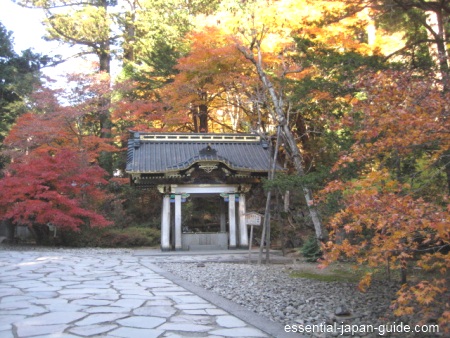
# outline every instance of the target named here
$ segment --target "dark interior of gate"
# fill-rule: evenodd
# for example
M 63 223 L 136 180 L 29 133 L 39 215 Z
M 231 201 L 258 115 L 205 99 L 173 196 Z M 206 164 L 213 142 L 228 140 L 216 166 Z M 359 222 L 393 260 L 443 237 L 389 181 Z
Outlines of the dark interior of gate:
M 213 195 L 197 195 L 189 197 L 182 205 L 182 233 L 207 233 L 226 232 L 226 225 L 227 221 L 225 215 L 225 203 L 222 197 Z

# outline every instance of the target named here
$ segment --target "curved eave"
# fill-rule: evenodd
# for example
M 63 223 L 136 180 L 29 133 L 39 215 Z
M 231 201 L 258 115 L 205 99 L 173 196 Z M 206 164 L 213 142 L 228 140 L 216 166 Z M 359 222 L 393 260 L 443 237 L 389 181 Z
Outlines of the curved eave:
M 241 167 L 237 166 L 231 162 L 226 159 L 219 156 L 209 156 L 211 157 L 206 156 L 201 158 L 199 156 L 190 159 L 184 162 L 168 168 L 169 170 L 174 169 L 181 171 L 183 170 L 187 170 L 197 163 L 222 163 L 228 168 L 232 170 L 239 171 L 252 171 L 252 169 L 247 167 Z

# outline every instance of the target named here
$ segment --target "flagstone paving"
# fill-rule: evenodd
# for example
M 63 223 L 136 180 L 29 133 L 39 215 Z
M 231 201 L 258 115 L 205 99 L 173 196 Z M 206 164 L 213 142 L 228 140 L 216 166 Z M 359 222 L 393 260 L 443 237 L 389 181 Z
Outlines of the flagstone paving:
M 125 338 L 146 337 L 288 337 L 293 336 L 283 332 L 282 326 L 236 306 L 217 300 L 219 296 L 205 297 L 208 292 L 198 288 L 189 290 L 186 285 L 162 271 L 151 263 L 184 259 L 198 261 L 205 259 L 219 260 L 224 255 L 206 255 L 193 257 L 186 254 L 182 256 L 133 254 L 132 251 L 118 254 L 88 253 L 60 250 L 38 251 L 15 251 L 1 250 L 0 257 L 0 338 L 83 337 L 121 337 Z

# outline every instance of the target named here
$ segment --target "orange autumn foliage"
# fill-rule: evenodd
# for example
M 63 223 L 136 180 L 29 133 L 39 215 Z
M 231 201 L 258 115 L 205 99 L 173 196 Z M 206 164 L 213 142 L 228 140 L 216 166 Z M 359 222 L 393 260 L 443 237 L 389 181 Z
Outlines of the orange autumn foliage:
M 191 119 L 190 115 L 195 107 L 203 105 L 207 108 L 210 120 L 210 131 L 214 130 L 214 125 L 211 121 L 215 121 L 219 132 L 223 127 L 227 131 L 239 129 L 237 121 L 243 117 L 251 99 L 247 96 L 251 93 L 251 89 L 255 84 L 255 78 L 245 60 L 236 48 L 236 44 L 232 37 L 227 35 L 218 27 L 206 27 L 201 31 L 194 31 L 187 36 L 187 40 L 192 42 L 189 54 L 179 60 L 176 68 L 179 72 L 175 77 L 173 83 L 165 87 L 161 93 L 167 112 L 179 117 L 180 121 L 188 124 Z
M 450 148 L 450 137 L 448 120 L 449 96 L 434 82 L 433 77 L 419 77 L 412 74 L 385 71 L 369 75 L 361 81 L 359 100 L 354 106 L 354 115 L 348 117 L 345 124 L 355 130 L 355 142 L 350 151 L 342 155 L 333 170 L 337 171 L 351 163 L 359 163 L 361 169 L 358 178 L 350 181 L 334 180 L 321 192 L 325 194 L 341 192 L 342 209 L 330 219 L 331 239 L 325 246 L 328 263 L 344 257 L 354 259 L 360 264 L 376 267 L 388 266 L 392 270 L 400 270 L 404 272 L 413 267 L 424 271 L 423 280 L 414 280 L 402 286 L 393 305 L 395 316 L 414 315 L 424 323 L 428 320 L 438 320 L 442 330 L 450 330 L 449 323 L 450 309 L 448 276 L 450 272 L 450 217 L 447 187 L 432 195 L 417 194 L 429 180 L 418 185 L 414 180 L 419 180 L 424 171 L 437 172 L 445 169 Z M 392 159 L 398 161 L 415 159 L 422 171 L 410 177 L 402 176 L 401 165 L 389 170 Z M 371 278 L 368 274 L 361 282 L 360 286 L 363 290 L 368 287 Z

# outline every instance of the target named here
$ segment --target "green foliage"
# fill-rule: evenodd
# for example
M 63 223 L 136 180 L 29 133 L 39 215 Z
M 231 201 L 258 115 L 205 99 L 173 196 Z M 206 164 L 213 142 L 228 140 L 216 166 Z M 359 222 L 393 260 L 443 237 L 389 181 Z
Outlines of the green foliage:
M 326 282 L 345 282 L 354 283 L 359 281 L 361 277 L 360 274 L 355 274 L 353 271 L 353 274 L 348 273 L 348 271 L 343 271 L 324 274 L 322 273 L 302 271 L 295 271 L 290 274 L 290 277 L 295 278 L 302 278 L 316 280 Z
M 329 175 L 329 169 L 324 167 L 320 167 L 315 171 L 303 176 L 299 176 L 294 174 L 278 173 L 275 176 L 273 180 L 263 179 L 263 187 L 265 190 L 276 189 L 283 193 L 287 191 L 291 191 L 300 189 L 304 188 L 317 189 L 321 187 L 323 183 Z
M 311 235 L 305 242 L 302 248 L 301 247 L 301 252 L 308 262 L 315 262 L 322 256 L 322 252 L 320 248 L 317 240 L 315 236 Z
M 412 5 L 407 11 L 398 3 L 399 7 L 393 6 L 391 2 L 391 6 L 387 5 L 384 6 L 389 7 L 378 16 L 377 20 L 379 27 L 389 32 L 403 32 L 406 41 L 405 45 L 409 48 L 405 48 L 397 52 L 396 55 L 401 56 L 405 64 L 409 63 L 414 68 L 429 69 L 433 67 L 433 62 L 429 53 L 429 49 L 427 31 L 423 24 L 426 20 L 427 15 L 422 9 L 412 8 Z
M 325 282 L 334 282 L 357 283 L 366 273 L 370 273 L 376 280 L 386 280 L 386 269 L 377 269 L 363 265 L 354 266 L 354 263 L 344 262 L 334 262 L 327 266 L 320 266 L 316 263 L 304 264 L 300 270 L 295 270 L 290 273 L 290 277 L 295 278 L 303 278 L 322 281 Z
M 313 67 L 317 73 L 313 73 L 300 81 L 294 81 L 292 89 L 292 101 L 298 105 L 294 108 L 299 111 L 303 119 L 311 123 L 317 124 L 318 121 L 317 116 L 323 113 L 332 116 L 339 117 L 349 110 L 348 100 L 341 100 L 348 95 L 353 95 L 356 89 L 354 84 L 359 75 L 363 74 L 369 69 L 378 70 L 385 69 L 388 65 L 380 55 L 363 55 L 355 51 L 340 52 L 333 48 L 331 48 L 321 42 L 312 41 L 306 38 L 298 37 L 296 39 L 297 46 L 296 61 L 306 67 Z M 316 92 L 325 92 L 329 95 L 327 99 L 317 99 Z M 332 96 L 336 100 L 329 100 Z M 332 121 L 327 119 L 326 124 Z M 317 130 L 311 127 L 310 130 Z
M 111 180 L 108 189 L 111 194 L 114 195 L 114 200 L 107 206 L 105 206 L 105 211 L 117 227 L 123 227 L 136 226 L 140 224 L 148 224 L 152 227 L 157 227 L 160 223 L 161 197 L 160 193 L 156 189 L 150 190 L 140 190 L 128 184 L 119 184 Z
M 326 76 L 319 78 L 320 77 L 309 78 L 306 84 L 310 86 L 316 84 L 315 87 L 322 90 L 330 90 L 335 93 L 339 92 L 341 94 L 351 88 L 345 86 L 345 81 L 355 77 L 359 74 L 354 70 L 362 70 L 368 67 L 375 69 L 383 69 L 387 65 L 384 61 L 382 56 L 376 54 L 372 55 L 363 55 L 353 50 L 349 50 L 345 52 L 341 52 L 322 43 L 313 41 L 312 40 L 299 36 L 295 38 L 298 52 L 296 58 L 304 64 L 308 66 L 317 66 Z M 327 89 L 322 88 L 324 84 L 327 85 Z
M 177 63 L 177 59 L 181 57 L 181 51 L 183 48 L 180 41 L 178 47 L 173 46 L 173 40 L 170 45 L 165 38 L 161 36 L 161 39 L 155 42 L 154 46 L 148 46 L 149 50 L 145 53 L 143 52 L 136 56 L 136 62 L 126 62 L 123 68 L 120 77 L 122 81 L 129 79 L 136 81 L 137 85 L 127 92 L 121 92 L 120 96 L 134 99 L 147 98 L 149 92 L 162 87 L 171 81 L 176 72 L 174 67 Z
M 32 53 L 30 50 L 23 51 L 20 56 L 13 50 L 13 40 L 12 33 L 6 29 L 7 28 L 0 22 L 0 149 L 5 137 L 18 116 L 25 111 L 26 107 L 25 102 L 26 96 L 32 92 L 33 86 L 38 83 L 39 70 L 43 59 L 40 55 Z M 2 160 L 0 157 L 0 169 L 2 166 Z
M 85 228 L 80 231 L 61 230 L 59 238 L 60 242 L 58 244 L 71 247 L 131 247 L 154 246 L 159 245 L 160 239 L 160 230 L 152 228 L 148 227 L 130 227 L 122 229 L 114 228 Z

